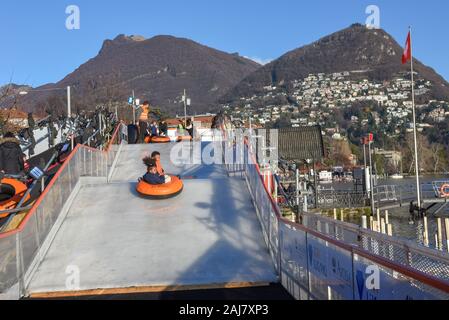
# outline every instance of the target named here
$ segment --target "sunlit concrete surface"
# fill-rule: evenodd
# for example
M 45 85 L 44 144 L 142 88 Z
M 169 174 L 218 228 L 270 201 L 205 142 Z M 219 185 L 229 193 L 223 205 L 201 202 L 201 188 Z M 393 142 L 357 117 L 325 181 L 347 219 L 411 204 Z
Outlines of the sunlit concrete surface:
M 195 170 L 197 178 L 184 180 L 185 186 L 183 193 L 174 199 L 154 201 L 141 198 L 135 191 L 136 180 L 145 169 L 141 164 L 142 152 L 155 150 L 150 146 L 125 146 L 111 184 L 87 185 L 82 187 L 46 256 L 34 275 L 29 287 L 30 293 L 69 291 L 74 288 L 66 287 L 67 280 L 75 269 L 80 271 L 80 284 L 78 290 L 83 290 L 176 285 L 203 285 L 242 282 L 277 282 L 272 260 L 263 239 L 262 232 L 244 180 L 228 177 L 220 166 L 178 168 L 171 166 L 163 155 L 163 164 L 169 172 L 179 174 Z M 169 146 L 155 147 L 164 154 Z

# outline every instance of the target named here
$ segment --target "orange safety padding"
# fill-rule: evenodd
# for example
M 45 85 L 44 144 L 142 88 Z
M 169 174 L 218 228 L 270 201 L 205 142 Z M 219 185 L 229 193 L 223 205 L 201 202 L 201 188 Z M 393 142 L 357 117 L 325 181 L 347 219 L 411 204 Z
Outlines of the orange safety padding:
M 28 188 L 25 184 L 17 180 L 5 178 L 6 179 L 1 180 L 1 184 L 3 184 L 12 186 L 15 190 L 15 196 L 8 200 L 4 201 L 0 203 L 0 211 L 4 211 L 9 210 L 16 208 L 17 204 L 21 201 L 26 192 Z M 0 218 L 4 218 L 10 215 L 8 214 L 10 213 L 6 213 L 1 215 L 0 214 Z M 25 202 L 29 200 L 31 195 L 27 195 Z
M 184 186 L 182 180 L 175 176 L 171 176 L 171 182 L 169 183 L 158 185 L 153 185 L 149 184 L 142 180 L 138 183 L 137 188 L 137 192 L 142 195 L 157 199 L 157 198 L 164 199 L 176 196 L 182 191 Z

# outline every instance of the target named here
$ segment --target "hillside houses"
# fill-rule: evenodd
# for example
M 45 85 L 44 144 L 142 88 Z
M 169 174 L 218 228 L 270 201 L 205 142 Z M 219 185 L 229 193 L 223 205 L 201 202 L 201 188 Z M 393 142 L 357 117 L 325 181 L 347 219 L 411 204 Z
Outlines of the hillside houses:
M 364 73 L 353 71 L 346 71 L 339 73 L 327 74 L 321 73 L 311 74 L 303 79 L 294 80 L 289 83 L 284 82 L 283 86 L 266 86 L 261 94 L 246 98 L 241 98 L 242 106 L 234 106 L 230 111 L 232 115 L 247 119 L 251 117 L 254 122 L 263 125 L 284 119 L 283 124 L 287 123 L 293 127 L 319 124 L 325 129 L 333 129 L 339 125 L 335 116 L 335 110 L 342 110 L 361 103 L 374 106 L 382 110 L 381 115 L 377 112 L 370 112 L 375 124 L 389 129 L 389 134 L 394 135 L 403 129 L 407 129 L 412 112 L 411 91 L 411 81 L 407 79 L 408 74 L 398 74 L 392 81 L 377 82 L 366 79 L 354 80 L 352 76 L 357 73 L 357 79 Z M 432 122 L 441 122 L 449 120 L 449 102 L 442 102 L 431 101 L 424 105 L 417 105 L 417 110 L 425 110 L 430 106 L 437 105 L 423 115 L 421 121 L 424 126 L 432 126 Z M 415 96 L 427 94 L 432 88 L 432 82 L 418 79 L 415 83 Z M 348 121 L 351 125 L 365 127 L 369 122 L 365 112 L 365 117 L 354 115 L 349 117 Z M 289 103 L 277 104 L 272 101 L 285 101 L 286 97 Z

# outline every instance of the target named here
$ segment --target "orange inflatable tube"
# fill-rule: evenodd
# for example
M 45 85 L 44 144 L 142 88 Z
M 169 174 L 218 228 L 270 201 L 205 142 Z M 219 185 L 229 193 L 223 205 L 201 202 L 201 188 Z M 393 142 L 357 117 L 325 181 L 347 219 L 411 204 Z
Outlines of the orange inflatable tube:
M 148 198 L 157 200 L 162 199 L 167 199 L 178 196 L 183 190 L 184 186 L 182 180 L 175 176 L 171 176 L 171 182 L 166 184 L 157 185 L 153 185 L 149 184 L 142 180 L 138 183 L 137 188 L 137 192 L 141 195 Z
M 190 141 L 192 141 L 193 140 L 191 136 L 180 136 L 177 138 L 177 142 Z
M 26 192 L 28 188 L 25 184 L 17 180 L 5 178 L 6 179 L 1 180 L 0 184 L 0 188 L 2 193 L 2 196 L 7 198 L 6 200 L 0 201 L 0 211 L 4 211 L 14 209 L 19 203 L 22 199 Z M 4 218 L 9 216 L 9 212 L 4 214 L 0 214 L 0 218 Z M 27 195 L 25 202 L 30 199 L 30 195 Z
M 169 137 L 152 137 L 151 139 L 151 143 L 157 144 L 160 143 L 158 144 L 165 143 L 170 143 L 171 141 Z

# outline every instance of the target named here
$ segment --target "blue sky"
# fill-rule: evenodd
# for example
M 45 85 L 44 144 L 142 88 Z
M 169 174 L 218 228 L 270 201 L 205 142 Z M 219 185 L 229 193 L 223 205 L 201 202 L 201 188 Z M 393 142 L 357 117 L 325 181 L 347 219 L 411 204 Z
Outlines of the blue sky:
M 365 23 L 367 16 L 365 12 L 367 6 L 373 4 L 380 8 L 381 27 L 394 36 L 402 46 L 405 42 L 408 26 L 412 25 L 414 29 L 414 55 L 449 80 L 449 35 L 447 23 L 449 12 L 449 0 L 408 1 L 320 0 L 309 1 L 295 0 L 260 1 L 250 0 L 168 0 L 164 1 L 142 0 L 111 1 L 101 0 L 58 0 L 24 1 L 3 1 L 0 10 L 0 28 L 2 35 L 2 47 L 0 51 L 0 85 L 11 81 L 36 86 L 51 82 L 56 82 L 98 53 L 104 40 L 114 38 L 119 34 L 139 34 L 148 38 L 160 34 L 166 34 L 188 38 L 209 46 L 228 52 L 238 52 L 242 55 L 264 61 L 276 58 L 288 51 L 316 40 L 321 37 L 349 26 L 355 22 Z M 78 5 L 81 12 L 81 29 L 68 31 L 65 27 L 67 15 L 65 11 L 68 5 Z

